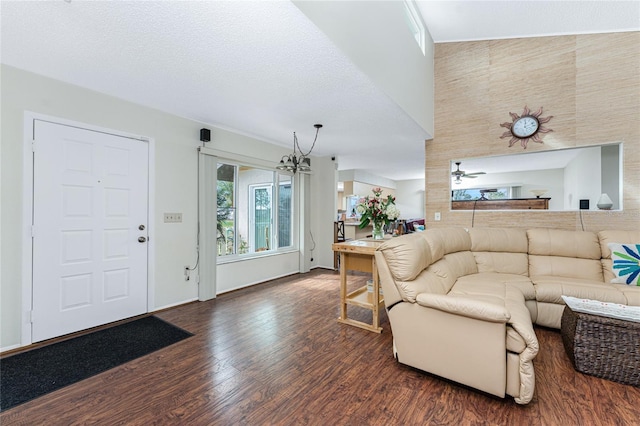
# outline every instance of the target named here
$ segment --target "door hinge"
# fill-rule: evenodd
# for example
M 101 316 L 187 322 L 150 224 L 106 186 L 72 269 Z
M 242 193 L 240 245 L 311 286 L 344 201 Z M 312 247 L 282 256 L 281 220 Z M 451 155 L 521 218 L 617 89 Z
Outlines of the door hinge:
M 32 152 L 35 152 L 36 145 L 36 141 L 34 140 L 33 139 L 31 143 L 32 147 Z
M 31 236 L 32 238 L 35 237 L 35 232 L 36 234 L 35 228 L 36 227 L 32 225 L 31 230 Z
M 34 319 L 33 310 L 32 310 L 30 311 L 29 312 L 29 321 L 32 325 L 34 323 Z

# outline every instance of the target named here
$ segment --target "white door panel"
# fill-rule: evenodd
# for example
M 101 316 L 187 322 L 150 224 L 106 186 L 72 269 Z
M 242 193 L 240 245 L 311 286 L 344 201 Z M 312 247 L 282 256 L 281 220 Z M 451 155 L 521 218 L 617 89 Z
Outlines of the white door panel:
M 147 237 L 148 197 L 148 144 L 143 141 L 42 121 L 36 121 L 34 150 L 33 315 L 32 341 L 38 341 L 107 323 L 147 312 L 147 244 L 138 242 L 138 237 Z

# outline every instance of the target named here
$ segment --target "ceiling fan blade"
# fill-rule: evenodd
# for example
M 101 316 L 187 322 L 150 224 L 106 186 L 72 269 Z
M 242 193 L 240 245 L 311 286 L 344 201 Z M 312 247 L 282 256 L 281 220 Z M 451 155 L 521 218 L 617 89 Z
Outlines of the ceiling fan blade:
M 474 172 L 476 173 L 471 173 L 466 174 L 464 175 L 468 176 L 483 175 L 487 173 L 485 172 Z
M 470 178 L 474 179 L 478 177 L 477 176 L 471 175 L 463 175 L 462 177 L 466 178 Z

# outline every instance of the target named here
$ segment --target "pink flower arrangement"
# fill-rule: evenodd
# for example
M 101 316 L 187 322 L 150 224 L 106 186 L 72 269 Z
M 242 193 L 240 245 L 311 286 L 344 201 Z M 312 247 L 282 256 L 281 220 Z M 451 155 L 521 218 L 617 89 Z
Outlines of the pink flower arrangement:
M 382 189 L 378 187 L 372 189 L 374 197 L 368 196 L 360 199 L 356 209 L 361 216 L 361 220 L 359 228 L 364 228 L 370 224 L 368 223 L 373 223 L 374 227 L 379 227 L 384 224 L 388 225 L 390 222 L 394 221 L 400 216 L 400 212 L 395 205 L 395 197 L 389 195 L 385 198 L 382 197 Z

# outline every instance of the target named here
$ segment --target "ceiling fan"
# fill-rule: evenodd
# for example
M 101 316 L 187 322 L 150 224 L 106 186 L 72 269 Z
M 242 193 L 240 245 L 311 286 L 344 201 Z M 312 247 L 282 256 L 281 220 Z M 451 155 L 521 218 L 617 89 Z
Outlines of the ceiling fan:
M 459 184 L 462 182 L 461 178 L 477 178 L 478 175 L 483 175 L 487 173 L 483 172 L 467 173 L 464 170 L 460 170 L 460 168 L 461 162 L 456 162 L 457 169 L 455 171 L 451 172 L 451 175 L 456 178 L 455 179 L 454 183 Z

